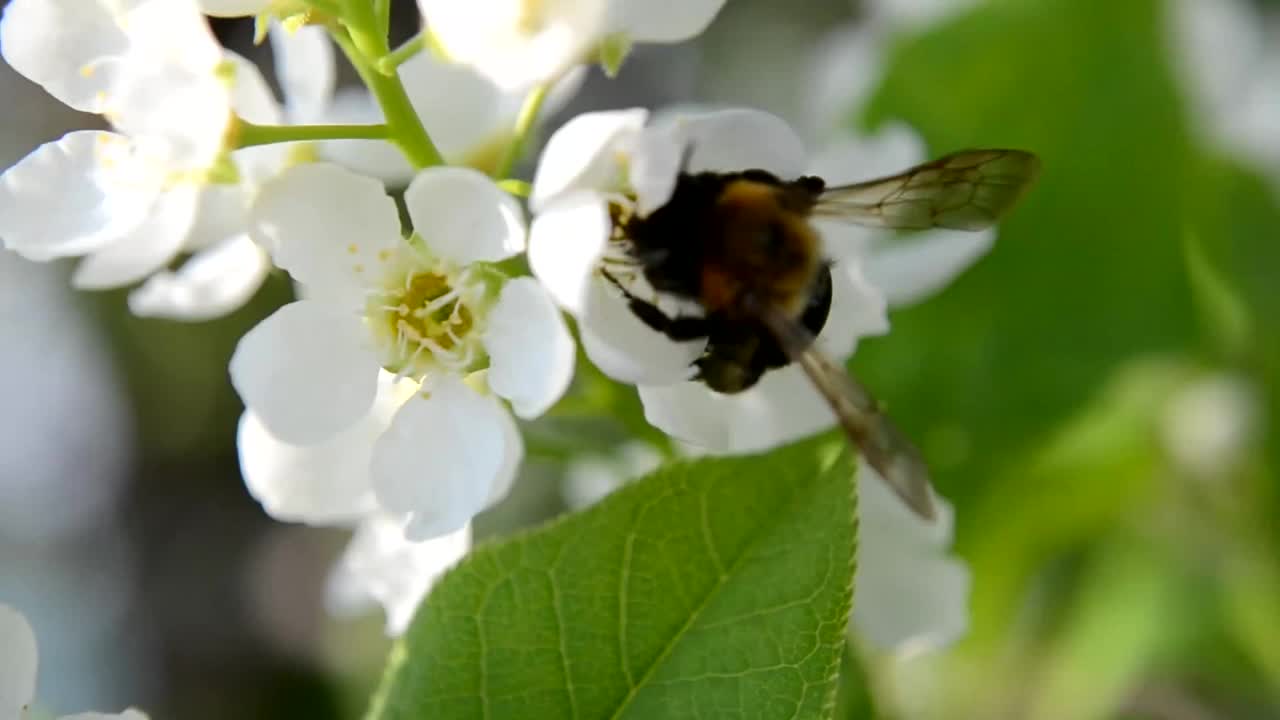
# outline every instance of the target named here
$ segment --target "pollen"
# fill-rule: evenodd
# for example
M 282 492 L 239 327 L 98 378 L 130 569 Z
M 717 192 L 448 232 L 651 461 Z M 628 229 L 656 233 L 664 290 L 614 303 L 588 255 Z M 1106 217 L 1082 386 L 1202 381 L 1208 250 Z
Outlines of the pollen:
M 94 66 L 90 64 L 86 64 L 81 66 L 79 70 L 79 74 L 84 78 L 91 78 L 95 74 L 96 70 Z
M 352 243 L 347 246 L 347 251 L 349 254 L 354 255 L 358 253 L 359 249 L 358 245 Z
M 441 272 L 415 267 L 406 272 L 402 268 L 390 275 L 385 288 L 370 297 L 366 317 L 384 353 L 383 364 L 388 371 L 419 381 L 436 368 L 460 372 L 469 369 L 481 356 L 474 333 L 477 315 L 469 301 L 469 284 L 466 271 L 453 278 Z

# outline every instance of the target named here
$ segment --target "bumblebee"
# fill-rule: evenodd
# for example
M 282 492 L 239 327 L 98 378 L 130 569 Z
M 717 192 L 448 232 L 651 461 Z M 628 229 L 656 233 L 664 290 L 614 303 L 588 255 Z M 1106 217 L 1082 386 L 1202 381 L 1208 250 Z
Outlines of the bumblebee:
M 895 175 L 854 184 L 828 187 L 822 178 L 807 176 L 787 181 L 759 169 L 728 173 L 681 171 L 668 203 L 646 216 L 621 218 L 618 227 L 631 263 L 639 267 L 652 289 L 698 304 L 703 314 L 670 316 L 651 301 L 633 294 L 609 271 L 604 274 L 625 295 L 631 311 L 648 326 L 678 342 L 706 338 L 705 350 L 695 361 L 695 379 L 719 393 L 737 393 L 754 386 L 767 371 L 797 362 L 832 408 L 847 436 L 911 509 L 927 519 L 934 516 L 927 469 L 918 451 L 885 415 L 870 393 L 813 345 L 828 320 L 832 296 L 831 265 L 811 218 L 828 218 L 863 225 L 905 230 L 935 228 L 979 230 L 993 225 L 1021 196 L 1038 174 L 1039 162 L 1035 155 L 1018 150 L 968 150 L 951 154 Z

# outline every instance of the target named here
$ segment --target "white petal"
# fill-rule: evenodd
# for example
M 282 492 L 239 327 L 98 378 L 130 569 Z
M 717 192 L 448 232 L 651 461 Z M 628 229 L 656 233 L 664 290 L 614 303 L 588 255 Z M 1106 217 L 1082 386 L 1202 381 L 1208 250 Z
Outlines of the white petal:
M 252 412 L 245 412 L 240 419 L 237 440 L 241 469 L 248 490 L 270 516 L 280 521 L 324 525 L 346 522 L 363 516 L 374 509 L 370 465 L 375 441 L 388 425 L 390 414 L 376 405 L 372 410 L 349 427 L 315 445 L 294 445 L 283 442 L 272 435 Z
M 808 172 L 823 178 L 833 185 L 847 184 L 897 174 L 926 160 L 926 148 L 920 135 L 907 125 L 894 123 L 885 126 L 873 135 L 864 137 L 847 136 L 830 143 L 814 156 L 808 168 Z
M 394 260 L 393 250 L 401 243 L 399 215 L 394 202 L 386 193 L 381 183 L 326 162 L 294 166 L 264 185 L 250 213 L 252 234 L 260 244 L 273 249 L 275 262 L 308 288 L 313 297 L 329 297 L 359 308 L 364 300 L 366 283 L 380 281 L 384 264 Z
M 445 376 L 429 389 L 429 397 L 420 393 L 406 402 L 375 446 L 372 467 L 374 489 L 380 505 L 391 512 L 410 514 L 409 538 L 426 539 L 458 531 L 489 504 L 495 485 L 506 465 L 506 412 L 494 398 L 481 396 L 454 376 Z
M 504 88 L 515 89 L 555 79 L 583 60 L 605 29 L 607 6 L 606 0 L 555 0 L 551 2 L 530 3 L 507 0 L 473 0 L 461 3 L 453 0 L 418 0 L 422 17 L 431 30 L 434 39 L 452 60 L 474 67 Z
M 329 579 L 326 592 L 326 603 L 332 613 L 343 614 L 362 612 L 372 601 L 380 604 L 386 612 L 386 631 L 389 636 L 399 636 L 405 631 L 422 601 L 440 576 L 464 557 L 471 547 L 471 529 L 468 525 L 452 533 L 425 542 L 412 542 L 405 539 L 401 521 L 386 514 L 375 514 L 360 524 Z
M 548 410 L 564 393 L 573 377 L 575 346 L 559 310 L 543 288 L 533 278 L 521 277 L 508 281 L 490 312 L 483 342 L 490 357 L 490 365 L 487 377 L 488 385 L 494 392 L 510 401 L 516 414 L 525 419 L 535 418 Z
M 446 158 L 458 163 L 503 133 L 509 133 L 514 123 L 514 116 L 508 119 L 502 111 L 505 95 L 492 81 L 472 68 L 447 61 L 428 51 L 420 53 L 400 67 L 399 74 L 412 103 L 437 147 Z M 450 112 L 434 112 L 439 107 L 448 107 Z M 521 93 L 509 93 L 513 97 L 520 97 Z
M 162 193 L 143 222 L 108 245 L 91 253 L 81 261 L 72 277 L 72 285 L 79 289 L 98 289 L 118 287 L 136 282 L 167 265 L 181 250 L 195 220 L 198 206 L 199 187 L 189 184 L 180 184 Z
M 160 192 L 162 177 L 138 172 L 131 144 L 122 136 L 107 132 L 81 131 L 67 134 L 60 140 L 42 145 L 0 176 L 0 238 L 7 247 L 32 260 L 43 260 L 86 253 L 107 245 L 133 229 L 144 220 Z
M 626 170 L 620 154 L 628 149 L 648 116 L 647 110 L 638 109 L 587 113 L 574 118 L 559 128 L 549 139 L 538 162 L 530 198 L 530 208 L 540 213 L 544 205 L 557 196 L 579 189 L 606 191 L 623 189 Z
M 645 418 L 650 424 L 675 438 L 695 445 L 699 448 L 725 452 L 731 445 L 732 422 L 727 405 L 728 396 L 712 392 L 702 383 L 690 381 L 664 385 L 641 385 L 637 388 L 644 408 Z
M 740 393 L 729 395 L 716 393 L 701 383 L 691 382 L 657 386 L 641 385 L 639 390 L 646 418 L 651 424 L 678 439 L 714 453 L 749 453 L 767 450 L 830 428 L 835 424 L 835 418 L 829 407 L 799 368 L 792 366 L 768 372 L 754 387 Z
M 23 615 L 10 606 L 0 604 L 0 718 L 21 717 L 21 710 L 34 699 L 38 659 L 38 650 L 33 630 Z
M 232 237 L 244 234 L 248 225 L 248 209 L 256 191 L 243 182 L 234 184 L 222 183 L 207 184 L 199 188 L 194 220 L 185 240 L 183 250 L 196 251 L 214 246 Z
M 920 233 L 904 239 L 888 240 L 873 246 L 867 260 L 866 273 L 869 281 L 884 292 L 889 304 L 894 307 L 909 305 L 925 299 L 949 285 L 955 278 L 989 251 L 995 240 L 995 230 L 988 229 L 976 232 L 937 230 Z
M 939 648 L 956 640 L 967 630 L 970 577 L 967 567 L 960 561 L 948 556 L 947 549 L 951 542 L 952 512 L 947 502 L 937 499 L 940 516 L 935 522 L 924 521 L 908 511 L 880 478 L 864 463 L 860 463 L 858 484 L 859 550 L 853 617 L 854 626 L 859 635 L 880 649 L 906 652 Z
M 515 421 L 510 414 L 503 412 L 499 418 L 503 436 L 503 453 L 502 462 L 494 479 L 487 502 L 486 507 L 492 507 L 507 497 L 517 478 L 524 455 L 523 438 Z M 410 539 L 419 539 L 430 536 L 420 527 L 420 518 L 412 518 L 406 529 L 406 536 Z
M 883 40 L 886 32 L 880 27 L 859 22 L 846 24 L 821 38 L 813 54 L 810 89 L 805 95 L 808 99 L 803 107 L 808 110 L 807 127 L 812 136 L 824 138 L 836 133 L 846 133 L 883 77 Z
M 61 716 L 58 720 L 149 720 L 147 714 L 135 708 L 130 708 L 120 713 L 105 713 L 95 712 L 79 713 L 65 716 Z
M 769 113 L 746 109 L 729 109 L 672 118 L 671 131 L 682 138 L 689 148 L 689 171 L 736 171 L 746 169 L 763 169 L 785 179 L 796 178 L 804 172 L 806 165 L 806 151 L 801 140 L 785 121 Z
M 232 107 L 240 117 L 252 123 L 268 125 L 283 124 L 284 114 L 281 107 L 261 71 L 256 64 L 234 52 L 226 51 L 225 56 L 234 68 L 234 74 L 231 101 Z
M 724 5 L 724 0 L 616 0 L 611 4 L 612 21 L 611 26 L 615 31 L 627 33 L 634 42 L 645 42 L 673 43 L 689 39 L 703 32 Z
M 241 338 L 230 362 L 231 381 L 247 408 L 255 413 L 274 436 L 288 443 L 304 445 L 317 443 L 352 425 L 369 410 L 374 400 L 379 367 L 369 346 L 369 333 L 356 315 L 338 312 L 322 303 L 306 300 L 283 306 Z
M 269 11 L 272 0 L 197 0 L 203 12 L 208 15 L 226 17 L 234 17 L 260 14 Z
M 325 29 L 319 26 L 307 25 L 288 31 L 278 22 L 273 21 L 269 29 L 269 38 L 275 63 L 276 75 L 284 96 L 287 116 L 292 124 L 317 123 L 322 122 L 334 94 L 336 71 L 333 45 Z
M 106 3 L 95 0 L 14 0 L 6 5 L 0 28 L 0 48 L 7 63 L 20 73 L 38 84 L 64 104 L 83 112 L 97 112 L 104 92 L 115 83 L 116 67 L 106 60 L 119 56 L 128 48 L 128 39 L 119 27 L 118 12 Z
M 453 167 L 436 167 L 421 171 L 413 180 L 403 196 L 414 229 L 432 253 L 461 267 L 479 261 L 496 262 L 524 251 L 526 230 L 522 211 L 518 203 L 485 175 L 469 168 Z
M 320 143 L 321 156 L 360 174 L 374 177 L 393 185 L 400 186 L 406 185 L 414 175 L 414 169 L 396 146 L 384 140 L 339 140 Z M 342 88 L 337 91 L 325 116 L 325 122 L 342 123 L 374 124 L 385 122 L 382 111 L 365 88 Z
M 576 192 L 558 198 L 535 217 L 530 230 L 528 260 L 532 272 L 545 286 L 557 303 L 575 315 L 581 314 L 586 306 L 589 290 L 611 233 L 611 222 L 604 199 L 592 192 Z
M 676 124 L 660 123 L 641 132 L 635 143 L 636 148 L 629 169 L 629 181 L 636 196 L 636 212 L 644 218 L 667 203 L 673 193 L 684 162 L 689 159 L 690 141 Z
M 692 364 L 705 347 L 705 339 L 677 343 L 646 325 L 631 311 L 623 297 L 602 279 L 597 278 L 589 284 L 587 301 L 581 314 L 579 328 L 584 349 L 590 359 L 604 373 L 621 382 L 636 384 L 661 384 L 677 382 L 691 377 L 694 371 Z M 664 307 L 668 314 L 677 314 L 672 308 Z M 642 297 L 648 297 L 647 293 L 640 292 Z
M 853 354 L 857 341 L 864 337 L 883 335 L 889 330 L 886 299 L 880 289 L 865 279 L 860 265 L 855 261 L 835 264 L 831 269 L 832 283 L 832 302 L 827 321 L 818 336 L 819 347 L 831 358 L 841 363 Z
M 130 309 L 135 315 L 190 321 L 206 320 L 222 316 L 241 307 L 256 293 L 270 270 L 270 264 L 265 252 L 247 235 L 239 235 L 211 248 L 198 252 L 184 263 L 178 271 L 155 273 L 140 287 L 131 293 L 128 300 Z

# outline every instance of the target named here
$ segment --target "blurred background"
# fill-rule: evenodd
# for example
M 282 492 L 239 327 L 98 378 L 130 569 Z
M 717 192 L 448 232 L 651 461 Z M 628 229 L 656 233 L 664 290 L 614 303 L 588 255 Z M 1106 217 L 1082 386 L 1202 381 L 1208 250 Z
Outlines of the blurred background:
M 956 511 L 956 548 L 974 573 L 969 634 L 945 652 L 902 658 L 849 654 L 837 718 L 974 718 L 1203 720 L 1280 718 L 1280 173 L 1280 3 L 1260 0 L 820 0 L 731 0 L 707 33 L 689 44 L 639 49 L 614 82 L 594 74 L 556 123 L 583 110 L 696 102 L 750 105 L 787 117 L 816 146 L 841 133 L 865 133 L 893 120 L 918 128 L 934 154 L 968 146 L 1014 146 L 1041 154 L 1046 169 L 1038 186 L 1002 228 L 995 250 L 944 293 L 892 316 L 892 334 L 863 343 L 851 365 L 923 447 Z M 142 706 L 156 718 L 345 718 L 359 715 L 389 647 L 379 617 L 333 620 L 323 607 L 325 577 L 346 539 L 344 533 L 283 525 L 266 517 L 240 481 L 234 441 L 239 408 L 225 368 L 237 337 L 290 297 L 287 279 L 275 276 L 250 305 L 228 318 L 196 325 L 133 318 L 121 292 L 71 293 L 64 265 L 36 265 L 0 253 L 0 599 L 27 613 L 41 642 L 40 700 L 53 712 Z M 636 435 L 651 439 L 633 394 L 584 370 L 570 397 L 547 419 L 528 428 L 531 458 L 512 498 L 477 521 L 477 537 L 505 532 L 559 513 L 584 491 L 582 473 L 566 488 L 567 469 L 584 447 L 603 458 Z M 0 66 L 0 168 L 91 119 L 70 113 L 7 67 Z M 266 47 L 253 47 L 251 21 L 217 23 L 223 43 L 267 65 Z M 415 30 L 412 2 L 397 3 L 399 37 Z

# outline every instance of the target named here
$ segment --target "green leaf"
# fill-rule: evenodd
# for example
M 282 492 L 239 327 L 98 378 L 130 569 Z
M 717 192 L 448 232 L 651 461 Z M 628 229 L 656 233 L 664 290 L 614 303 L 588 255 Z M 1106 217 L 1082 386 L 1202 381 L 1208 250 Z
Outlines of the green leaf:
M 440 582 L 395 650 L 368 717 L 378 720 L 421 718 L 815 718 L 830 712 L 852 598 L 854 536 L 853 463 L 846 453 L 838 458 L 811 441 L 757 457 L 709 459 L 670 465 L 621 490 L 594 507 L 523 536 L 480 548 Z

